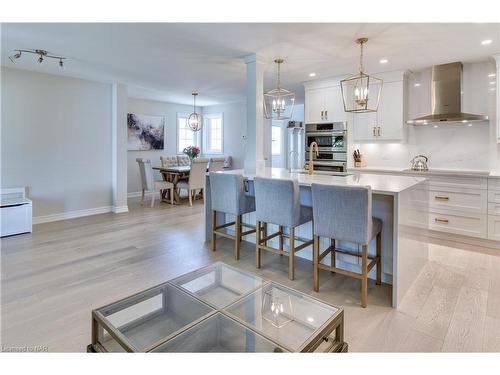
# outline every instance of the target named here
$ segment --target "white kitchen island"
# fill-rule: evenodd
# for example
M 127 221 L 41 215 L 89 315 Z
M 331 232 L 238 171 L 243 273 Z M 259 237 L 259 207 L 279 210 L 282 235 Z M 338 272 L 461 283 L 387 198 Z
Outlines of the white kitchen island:
M 392 284 L 392 301 L 393 307 L 398 307 L 407 290 L 418 275 L 428 258 L 427 220 L 428 194 L 424 178 L 407 176 L 394 176 L 356 173 L 340 176 L 317 172 L 312 176 L 303 171 L 291 171 L 280 168 L 262 168 L 256 172 L 250 173 L 243 170 L 222 171 L 217 173 L 235 173 L 244 175 L 247 194 L 254 195 L 253 180 L 254 176 L 282 179 L 293 179 L 298 181 L 300 188 L 300 198 L 303 205 L 312 206 L 310 184 L 315 183 L 348 186 L 370 186 L 373 194 L 373 216 L 377 217 L 383 221 L 382 240 L 382 282 Z M 206 242 L 211 240 L 211 194 L 218 194 L 211 190 L 209 179 L 207 174 L 205 197 Z M 337 253 L 337 265 L 350 270 L 357 270 L 359 266 L 359 258 Z M 298 228 L 296 235 L 303 238 L 312 238 L 311 222 Z M 243 222 L 255 225 L 255 213 L 243 215 Z M 312 248 L 307 248 L 296 255 L 312 260 Z M 357 245 L 342 242 L 338 246 L 357 251 Z M 220 222 L 233 220 L 232 216 L 224 219 L 224 215 L 217 215 Z M 371 243 L 369 249 L 371 255 L 375 252 L 375 243 Z M 254 235 L 243 237 L 247 241 L 255 242 Z M 374 278 L 376 269 L 372 269 L 369 277 Z M 327 239 L 323 239 L 322 248 L 327 245 Z M 269 233 L 277 229 L 270 225 Z M 311 270 L 311 291 L 312 289 L 312 268 Z

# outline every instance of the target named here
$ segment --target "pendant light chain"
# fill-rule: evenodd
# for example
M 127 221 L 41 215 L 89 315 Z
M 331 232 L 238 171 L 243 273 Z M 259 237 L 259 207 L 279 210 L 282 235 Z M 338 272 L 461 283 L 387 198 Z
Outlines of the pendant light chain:
M 363 47 L 364 43 L 362 40 L 360 43 L 360 60 L 359 69 L 360 73 L 363 73 Z
M 278 61 L 277 66 L 277 71 L 278 69 L 277 76 L 277 88 L 279 89 L 281 88 L 280 83 L 280 66 L 281 62 Z

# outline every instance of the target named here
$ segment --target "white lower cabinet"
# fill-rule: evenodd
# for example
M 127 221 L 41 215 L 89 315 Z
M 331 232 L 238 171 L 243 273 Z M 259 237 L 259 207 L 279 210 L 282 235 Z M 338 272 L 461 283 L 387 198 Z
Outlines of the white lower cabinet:
M 429 229 L 450 233 L 468 236 L 483 238 L 487 237 L 487 214 L 478 214 L 466 213 L 455 211 L 437 210 L 429 209 Z
M 493 240 L 500 241 L 500 178 L 491 178 L 491 176 L 488 180 L 488 239 Z

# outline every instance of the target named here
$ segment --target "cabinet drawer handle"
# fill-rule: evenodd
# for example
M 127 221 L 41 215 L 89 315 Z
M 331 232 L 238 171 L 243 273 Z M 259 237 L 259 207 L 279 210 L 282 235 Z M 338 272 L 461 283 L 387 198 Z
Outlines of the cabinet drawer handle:
M 323 121 L 324 117 L 324 111 L 321 111 L 321 118 Z
M 450 222 L 448 221 L 450 220 L 446 219 L 435 218 L 435 222 L 440 223 L 448 224 Z
M 437 195 L 434 197 L 437 201 L 438 200 L 448 201 L 449 199 L 449 197 L 447 196 L 441 196 Z
M 325 109 L 324 116 L 325 114 L 325 119 L 328 119 L 327 111 Z
M 380 131 L 380 127 L 377 127 L 377 136 L 380 136 L 381 135 Z
M 376 134 L 376 128 L 374 127 L 372 129 L 373 135 L 375 138 Z

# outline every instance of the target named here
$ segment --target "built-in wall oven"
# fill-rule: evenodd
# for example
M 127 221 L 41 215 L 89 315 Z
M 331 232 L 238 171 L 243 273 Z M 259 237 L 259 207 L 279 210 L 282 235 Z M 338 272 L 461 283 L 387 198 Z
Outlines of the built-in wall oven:
M 347 135 L 345 122 L 334 122 L 336 123 L 316 124 L 306 124 L 305 138 L 306 160 L 309 155 L 310 144 L 314 142 L 318 145 L 319 155 L 313 154 L 314 170 L 320 170 L 342 172 L 346 172 L 347 162 Z

